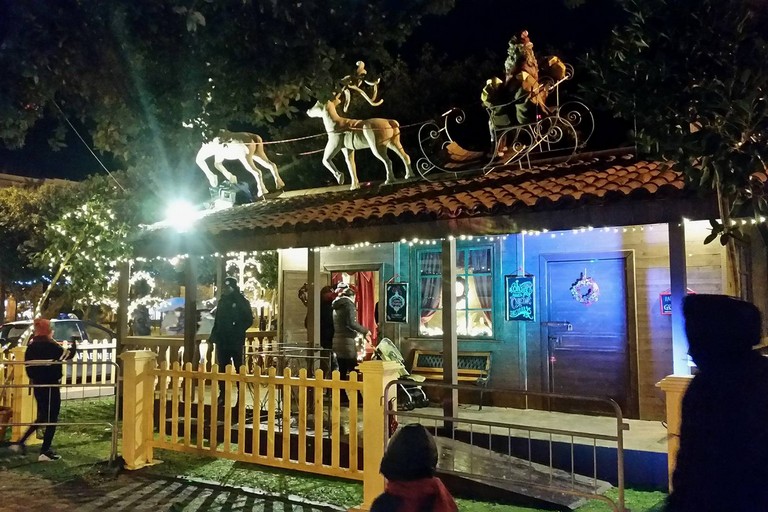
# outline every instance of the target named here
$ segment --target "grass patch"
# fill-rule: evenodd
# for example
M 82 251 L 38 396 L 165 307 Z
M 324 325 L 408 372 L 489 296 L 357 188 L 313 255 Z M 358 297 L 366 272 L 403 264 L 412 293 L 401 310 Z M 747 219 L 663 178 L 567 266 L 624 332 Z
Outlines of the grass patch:
M 15 457 L 5 465 L 8 469 L 24 472 L 41 477 L 54 482 L 68 481 L 77 478 L 91 481 L 99 478 L 109 457 L 112 432 L 107 424 L 114 422 L 114 397 L 104 397 L 96 399 L 74 400 L 63 401 L 59 420 L 62 424 L 57 429 L 52 446 L 63 458 L 53 463 L 36 463 L 41 441 L 27 445 L 28 455 L 24 458 Z M 100 423 L 97 425 L 67 425 L 63 423 Z
M 294 495 L 313 501 L 348 507 L 362 503 L 363 485 L 358 482 L 339 479 L 233 461 L 164 450 L 156 450 L 155 456 L 164 463 L 142 470 L 149 474 L 166 477 L 186 477 L 218 482 L 223 485 L 256 488 L 268 493 L 285 496 Z M 78 479 L 94 483 L 106 477 L 104 471 L 110 448 L 110 432 L 104 424 L 88 426 L 60 426 L 54 440 L 54 447 L 64 458 L 56 463 L 35 463 L 38 447 L 29 446 L 29 456 L 23 461 L 15 460 L 7 466 L 9 470 L 26 472 L 56 482 Z M 65 422 L 110 422 L 114 415 L 114 400 L 111 396 L 96 399 L 70 400 L 63 403 L 60 421 Z M 627 489 L 625 493 L 626 507 L 634 512 L 659 512 L 666 493 L 655 491 L 639 491 Z M 504 504 L 457 499 L 461 512 L 539 512 L 543 510 Z M 603 503 L 594 500 L 579 508 L 578 512 L 606 512 L 612 509 Z M 616 489 L 611 489 L 606 495 L 615 501 L 617 497 Z

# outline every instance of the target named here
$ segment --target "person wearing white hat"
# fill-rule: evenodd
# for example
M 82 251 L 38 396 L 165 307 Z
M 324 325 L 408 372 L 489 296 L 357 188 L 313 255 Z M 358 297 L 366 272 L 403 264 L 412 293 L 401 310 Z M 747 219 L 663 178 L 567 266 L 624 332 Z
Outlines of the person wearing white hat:
M 332 303 L 334 328 L 333 349 L 338 360 L 339 369 L 342 379 L 347 379 L 348 375 L 357 365 L 357 354 L 356 337 L 361 333 L 365 338 L 367 343 L 371 342 L 371 331 L 357 321 L 357 308 L 355 302 L 355 289 L 346 283 L 340 282 L 336 289 L 338 296 Z

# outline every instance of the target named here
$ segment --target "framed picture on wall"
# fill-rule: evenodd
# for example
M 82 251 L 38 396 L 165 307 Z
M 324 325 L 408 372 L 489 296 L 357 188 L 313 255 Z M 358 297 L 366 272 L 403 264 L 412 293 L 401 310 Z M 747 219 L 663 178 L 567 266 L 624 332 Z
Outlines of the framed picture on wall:
M 527 321 L 531 322 L 535 321 L 536 308 L 535 297 L 535 284 L 533 275 L 506 275 L 505 280 L 506 312 L 506 320 L 511 321 Z
M 385 322 L 394 323 L 408 323 L 408 283 L 387 283 L 385 286 Z

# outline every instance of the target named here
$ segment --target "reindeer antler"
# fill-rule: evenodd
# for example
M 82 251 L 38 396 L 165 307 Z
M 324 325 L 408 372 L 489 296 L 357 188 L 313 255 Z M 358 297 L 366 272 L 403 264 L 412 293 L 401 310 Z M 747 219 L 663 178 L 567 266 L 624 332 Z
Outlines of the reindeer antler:
M 373 82 L 367 81 L 363 81 L 368 85 L 373 87 L 373 92 L 372 96 L 368 96 L 366 92 L 357 86 L 351 85 L 347 88 L 350 90 L 353 90 L 359 93 L 370 105 L 374 106 L 378 106 L 383 103 L 383 99 L 377 99 L 379 79 Z
M 333 99 L 339 100 L 342 93 L 344 97 L 343 111 L 347 112 L 351 99 L 351 95 L 350 91 L 357 91 L 371 106 L 378 106 L 382 104 L 384 100 L 377 100 L 378 86 L 380 79 L 373 81 L 364 80 L 364 76 L 368 73 L 365 69 L 365 65 L 363 61 L 356 61 L 356 69 L 353 75 L 348 75 L 341 79 L 342 89 Z M 372 87 L 372 96 L 369 96 L 361 87 L 362 83 Z

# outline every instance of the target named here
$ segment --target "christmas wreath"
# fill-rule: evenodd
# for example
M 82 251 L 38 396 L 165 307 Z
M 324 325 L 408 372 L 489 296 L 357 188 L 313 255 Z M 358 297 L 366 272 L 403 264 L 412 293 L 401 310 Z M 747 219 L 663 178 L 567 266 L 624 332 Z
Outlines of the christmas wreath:
M 570 292 L 575 300 L 580 303 L 588 306 L 598 301 L 600 296 L 599 287 L 596 281 L 592 277 L 588 277 L 584 274 L 581 274 L 578 280 L 573 283 L 570 288 Z

